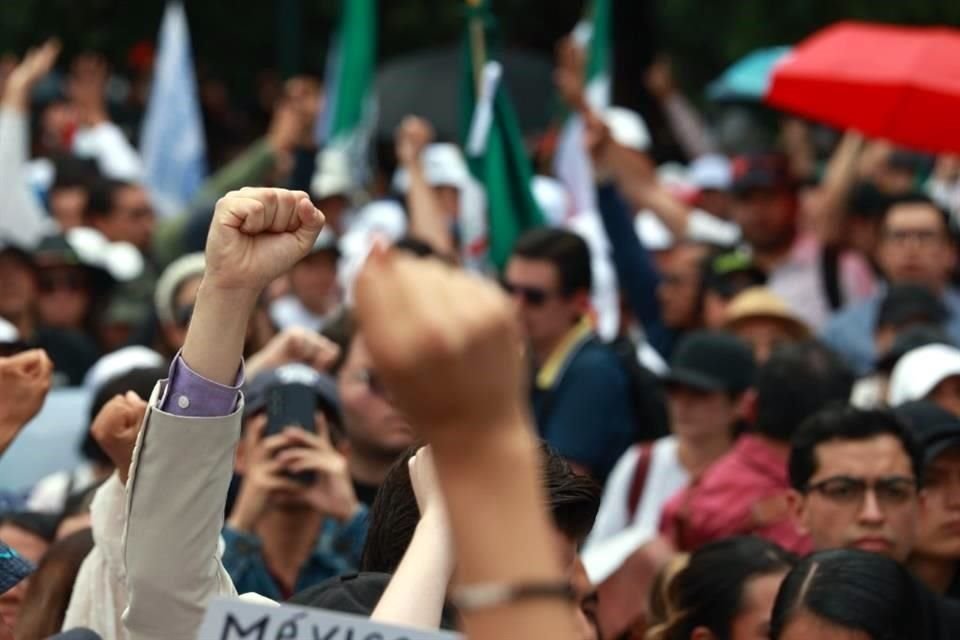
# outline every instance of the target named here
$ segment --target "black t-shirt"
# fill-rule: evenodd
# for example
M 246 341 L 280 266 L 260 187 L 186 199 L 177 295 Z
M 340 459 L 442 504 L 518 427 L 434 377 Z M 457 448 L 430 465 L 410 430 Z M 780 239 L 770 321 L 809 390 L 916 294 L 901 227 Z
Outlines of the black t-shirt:
M 356 480 L 353 480 L 353 485 L 356 496 L 359 502 L 363 503 L 368 508 L 372 506 L 375 498 L 379 489 L 379 485 L 373 485 L 362 483 Z

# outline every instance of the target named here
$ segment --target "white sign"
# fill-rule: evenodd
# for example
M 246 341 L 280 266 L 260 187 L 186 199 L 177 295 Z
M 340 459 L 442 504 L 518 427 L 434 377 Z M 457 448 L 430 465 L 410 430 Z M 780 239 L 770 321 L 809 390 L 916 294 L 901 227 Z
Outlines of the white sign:
M 197 636 L 197 640 L 464 640 L 461 635 L 447 632 L 416 630 L 373 622 L 366 618 L 324 610 L 290 605 L 283 605 L 278 607 L 253 604 L 236 599 L 216 598 L 209 606 Z

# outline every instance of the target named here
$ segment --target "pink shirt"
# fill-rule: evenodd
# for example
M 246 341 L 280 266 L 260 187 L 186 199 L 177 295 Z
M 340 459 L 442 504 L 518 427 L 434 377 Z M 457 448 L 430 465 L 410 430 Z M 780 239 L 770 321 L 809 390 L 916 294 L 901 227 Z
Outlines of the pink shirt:
M 682 551 L 692 551 L 709 542 L 736 535 L 753 534 L 774 542 L 788 550 L 801 555 L 811 552 L 810 539 L 798 530 L 789 512 L 786 495 L 790 488 L 787 472 L 787 460 L 784 453 L 772 447 L 759 437 L 747 433 L 738 440 L 732 450 L 718 460 L 686 488 L 666 503 L 661 522 L 661 530 Z

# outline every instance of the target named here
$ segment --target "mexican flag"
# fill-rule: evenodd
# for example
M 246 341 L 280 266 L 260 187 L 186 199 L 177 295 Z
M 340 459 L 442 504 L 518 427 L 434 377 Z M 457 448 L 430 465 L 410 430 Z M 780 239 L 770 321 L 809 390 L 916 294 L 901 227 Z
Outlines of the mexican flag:
M 318 144 L 341 148 L 349 155 L 356 180 L 361 181 L 367 177 L 369 147 L 376 123 L 377 105 L 374 87 L 376 63 L 377 23 L 377 0 L 342 0 L 339 24 L 332 39 L 326 67 L 325 87 L 327 92 L 326 105 L 319 117 L 315 132 Z
M 488 0 L 467 0 L 462 108 L 465 127 L 464 145 L 470 170 L 474 178 L 484 186 L 486 193 L 490 260 L 499 270 L 504 268 L 517 238 L 525 231 L 544 224 L 544 217 L 531 191 L 532 168 L 524 146 L 518 120 L 509 96 L 501 82 L 502 71 L 493 48 L 493 19 Z
M 611 0 L 594 0 L 589 19 L 581 21 L 573 32 L 574 41 L 587 51 L 585 86 L 586 101 L 594 112 L 601 113 L 610 105 L 612 48 L 611 43 Z M 591 160 L 587 155 L 584 143 L 584 129 L 582 119 L 576 114 L 567 120 L 558 142 L 554 168 L 556 175 L 565 185 L 571 194 L 576 214 L 596 211 L 595 192 Z

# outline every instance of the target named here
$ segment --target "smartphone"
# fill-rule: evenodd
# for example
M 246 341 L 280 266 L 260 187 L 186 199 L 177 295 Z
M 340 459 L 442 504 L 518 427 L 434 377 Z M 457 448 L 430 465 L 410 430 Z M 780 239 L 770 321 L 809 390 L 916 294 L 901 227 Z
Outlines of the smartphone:
M 317 398 L 315 390 L 305 385 L 296 383 L 289 383 L 278 386 L 270 391 L 267 401 L 267 423 L 264 433 L 264 437 L 282 432 L 286 427 L 297 427 L 313 433 L 316 432 L 314 413 L 317 408 Z M 315 474 L 311 472 L 287 474 L 293 479 L 305 485 L 312 484 L 315 480 Z

